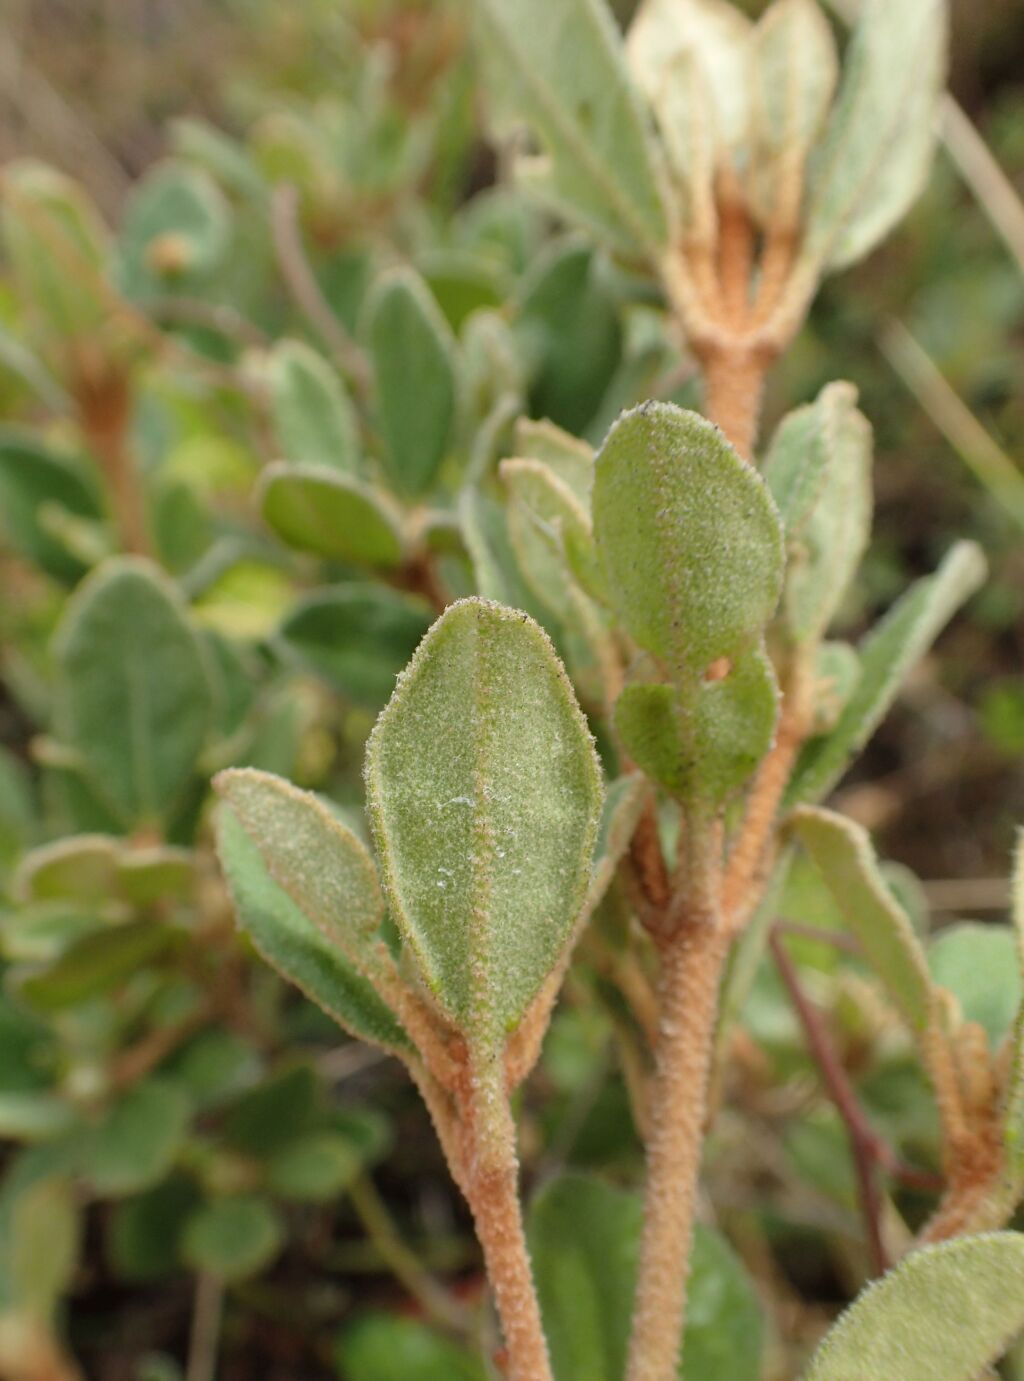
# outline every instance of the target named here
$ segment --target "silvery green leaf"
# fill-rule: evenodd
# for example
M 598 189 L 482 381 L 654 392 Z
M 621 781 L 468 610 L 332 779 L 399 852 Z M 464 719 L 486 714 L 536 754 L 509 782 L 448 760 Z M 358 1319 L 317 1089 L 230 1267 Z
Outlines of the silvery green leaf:
M 259 853 L 269 876 L 357 968 L 383 918 L 384 904 L 374 864 L 364 845 L 319 798 L 270 773 L 249 769 L 230 769 L 217 775 L 213 786 L 227 803 Z
M 258 847 L 229 807 L 222 806 L 217 816 L 217 850 L 234 901 L 240 924 L 263 959 L 352 1035 L 397 1053 L 411 1053 L 411 1043 L 394 1015 L 340 951 L 269 875 Z
M 61 674 L 58 715 L 62 738 L 76 752 L 92 786 L 127 824 L 156 823 L 167 819 L 189 781 L 212 718 L 212 694 L 201 643 L 189 623 L 179 595 L 153 564 L 141 559 L 117 557 L 105 562 L 79 587 L 66 609 L 53 646 Z
M 555 6 L 540 0 L 522 0 L 513 7 L 501 0 L 478 0 L 476 7 L 480 45 L 487 63 L 487 87 L 499 133 L 506 133 L 525 123 L 536 135 L 546 154 L 529 179 L 544 195 L 622 250 L 655 259 L 668 237 L 668 216 L 655 153 L 623 62 L 621 42 L 604 0 L 563 0 Z
M 804 1375 L 804 1381 L 862 1381 L 866 1378 L 898 1377 L 900 1381 L 976 1381 L 988 1364 L 997 1361 L 1024 1326 L 1024 1234 L 1001 1232 L 956 1239 L 914 1251 L 883 1277 L 868 1286 L 826 1335 Z
M 680 702 L 673 687 L 666 685 L 632 685 L 625 688 L 615 705 L 615 722 L 626 749 L 639 767 L 673 794 L 720 806 L 752 773 L 771 747 L 777 715 L 778 689 L 770 661 L 758 646 L 740 655 L 723 678 L 701 684 L 695 703 Z
M 500 473 L 515 505 L 518 501 L 541 524 L 552 532 L 555 545 L 561 549 L 574 576 L 589 594 L 598 599 L 604 598 L 603 579 L 594 544 L 589 508 L 579 500 L 570 485 L 561 479 L 554 468 L 540 460 L 511 459 L 501 462 Z
M 403 550 L 400 516 L 393 502 L 384 491 L 327 466 L 278 463 L 266 467 L 256 496 L 266 523 L 291 547 L 326 558 L 368 566 L 391 567 L 401 564 Z
M 542 461 L 567 486 L 588 514 L 594 475 L 594 451 L 586 442 L 578 439 L 548 420 L 538 420 L 522 417 L 516 423 L 514 431 L 513 456 Z
M 707 73 L 702 64 L 700 55 L 694 48 L 685 48 L 677 52 L 661 74 L 657 88 L 650 96 L 669 167 L 681 201 L 681 212 L 689 234 L 706 245 L 713 242 L 717 218 L 715 181 L 722 151 L 719 147 L 714 104 Z
M 824 635 L 851 583 L 869 540 L 872 504 L 872 433 L 869 423 L 856 406 L 856 390 L 847 383 L 828 384 L 811 407 L 798 410 L 784 419 L 774 438 L 765 467 L 765 478 L 783 514 L 790 551 L 783 604 L 787 627 L 797 642 L 815 642 Z
M 966 922 L 943 928 L 927 945 L 927 958 L 933 981 L 955 995 L 964 1020 L 981 1024 L 994 1051 L 1011 1027 L 1021 1004 L 1024 987 L 1018 961 L 1017 938 L 1012 927 L 993 923 Z
M 861 670 L 833 731 L 826 737 L 811 741 L 801 754 L 786 793 L 787 803 L 823 798 L 843 774 L 852 758 L 863 748 L 893 702 L 904 679 L 954 613 L 981 584 L 987 570 L 981 549 L 971 542 L 956 543 L 934 575 L 917 581 L 872 631 L 859 647 Z
M 338 374 L 327 360 L 303 341 L 283 340 L 275 344 L 268 361 L 271 415 L 281 454 L 290 461 L 318 464 L 352 474 L 359 469 L 358 427 L 353 408 Z
M 813 733 L 819 735 L 830 733 L 836 726 L 842 713 L 860 679 L 861 665 L 857 652 L 850 644 L 838 641 L 823 641 L 817 648 Z
M 617 865 L 631 842 L 639 817 L 650 794 L 649 786 L 639 772 L 631 772 L 609 784 L 605 798 L 594 856 L 594 864 L 584 912 L 588 915 L 598 905 L 612 881 Z
M 534 614 L 539 607 L 535 598 L 524 582 L 510 535 L 506 510 L 477 489 L 467 487 L 460 493 L 458 510 L 461 531 L 472 563 L 477 589 L 481 596 Z
M 385 444 L 385 459 L 392 481 L 400 491 L 419 497 L 433 486 L 445 454 L 455 414 L 455 347 L 450 329 L 425 282 L 411 269 L 399 269 L 387 275 L 374 287 L 367 308 L 367 337 L 373 361 L 376 390 L 377 419 Z
M 520 1020 L 567 944 L 586 895 L 602 795 L 598 764 L 586 724 L 548 638 L 528 616 L 475 598 L 452 605 L 427 634 L 370 737 L 366 762 L 368 804 L 390 908 L 426 982 L 449 1017 L 478 1048 L 495 1050 Z
M 623 415 L 612 428 L 597 458 L 593 502 L 594 531 L 610 597 L 636 643 L 663 661 L 677 678 L 694 682 L 715 659 L 733 655 L 755 639 L 775 610 L 783 578 L 783 533 L 777 510 L 763 479 L 730 447 L 718 429 L 701 417 L 668 404 L 647 403 Z
M 761 221 L 768 222 L 777 209 L 795 217 L 799 210 L 804 162 L 822 127 L 830 107 L 838 76 L 838 58 L 832 30 L 817 0 L 774 0 L 758 22 L 753 34 L 753 164 L 750 178 Z M 788 207 L 781 206 L 779 198 L 788 195 L 793 199 Z
M 714 139 L 720 158 L 738 156 L 745 148 L 750 134 L 750 102 L 754 73 L 751 23 L 729 0 L 643 0 L 628 31 L 627 50 L 633 74 L 660 116 L 676 76 L 678 59 L 684 54 L 690 56 L 710 97 Z M 688 92 L 696 94 L 692 81 L 685 82 Z
M 815 807 L 801 807 L 794 813 L 793 824 L 797 837 L 807 850 L 848 925 L 859 940 L 864 955 L 913 1029 L 920 1032 L 928 1025 L 933 997 L 926 957 L 910 921 L 881 874 L 869 836 L 862 826 L 836 813 Z
M 945 74 L 948 13 L 947 0 L 865 0 L 846 58 L 844 75 L 836 105 L 812 162 L 805 214 L 804 260 L 828 270 L 838 270 L 866 254 L 894 226 L 917 197 L 928 174 L 934 144 L 937 109 Z
M 204 170 L 169 159 L 150 170 L 136 185 L 126 205 L 117 248 L 117 276 L 123 291 L 134 300 L 150 298 L 180 285 L 195 287 L 205 281 L 222 264 L 231 236 L 231 208 L 216 182 Z

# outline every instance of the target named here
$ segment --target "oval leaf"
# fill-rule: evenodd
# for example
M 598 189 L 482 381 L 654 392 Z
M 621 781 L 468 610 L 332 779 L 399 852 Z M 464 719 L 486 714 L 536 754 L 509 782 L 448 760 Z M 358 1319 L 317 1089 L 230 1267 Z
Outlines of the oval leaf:
M 327 360 L 304 342 L 285 340 L 276 344 L 269 358 L 270 399 L 272 420 L 281 452 L 288 460 L 332 467 L 345 473 L 355 473 L 358 468 L 359 451 L 357 423 L 352 406 L 337 373 Z
M 585 722 L 548 638 L 528 616 L 474 598 L 452 605 L 428 633 L 370 737 L 366 766 L 368 800 L 384 878 L 394 915 L 439 1003 L 474 1043 L 494 1048 L 518 1022 L 569 941 L 585 896 L 602 797 L 597 760 Z
M 269 465 L 261 481 L 258 498 L 265 522 L 290 546 L 328 559 L 389 568 L 401 564 L 402 540 L 398 515 L 384 494 L 354 478 L 323 466 L 280 464 Z

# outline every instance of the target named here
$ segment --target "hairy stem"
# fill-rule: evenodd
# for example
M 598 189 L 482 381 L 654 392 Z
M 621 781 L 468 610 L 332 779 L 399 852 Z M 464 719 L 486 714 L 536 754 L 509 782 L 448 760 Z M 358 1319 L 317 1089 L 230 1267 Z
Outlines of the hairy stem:
M 763 352 L 748 346 L 726 340 L 705 349 L 701 356 L 705 388 L 705 414 L 717 424 L 738 453 L 746 459 L 751 460 L 758 428 L 765 381 L 769 361 Z
M 127 381 L 115 368 L 108 368 L 101 362 L 83 361 L 74 388 L 79 420 L 83 434 L 98 463 L 107 487 L 112 512 L 123 548 L 131 554 L 149 554 L 150 546 L 145 500 L 136 461 L 129 445 L 131 398 Z
M 553 1381 L 527 1249 L 518 1191 L 518 1166 L 515 1142 L 515 1126 L 507 1097 L 503 1059 L 482 1061 L 472 1072 L 469 1094 L 473 1150 L 467 1192 L 488 1275 L 495 1297 L 506 1348 L 506 1369 L 510 1381 Z
M 660 1021 L 654 1078 L 651 1089 L 643 1238 L 627 1371 L 628 1381 L 669 1381 L 676 1376 L 685 1319 L 687 1269 L 691 1250 L 698 1179 L 707 1108 L 719 990 L 729 942 L 718 907 L 717 832 L 704 829 L 690 843 L 693 857 L 686 908 L 679 930 L 664 944 L 659 995 Z

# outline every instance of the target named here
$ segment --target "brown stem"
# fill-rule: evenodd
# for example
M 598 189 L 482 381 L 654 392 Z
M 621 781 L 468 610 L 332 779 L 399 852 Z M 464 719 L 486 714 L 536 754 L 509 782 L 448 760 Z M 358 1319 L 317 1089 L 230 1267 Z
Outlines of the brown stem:
M 518 1190 L 518 1165 L 515 1142 L 515 1127 L 506 1092 L 503 1059 L 482 1062 L 471 1073 L 467 1098 L 473 1149 L 467 1194 L 502 1325 L 510 1381 L 553 1381 L 525 1239 Z
M 699 830 L 689 844 L 693 861 L 686 913 L 677 932 L 663 946 L 659 993 L 660 1023 L 654 1078 L 651 1089 L 643 1236 L 627 1372 L 628 1381 L 668 1381 L 676 1376 L 685 1317 L 687 1268 L 692 1242 L 697 1185 L 706 1118 L 719 989 L 729 942 L 717 905 L 716 833 Z
M 117 369 L 102 362 L 81 360 L 73 388 L 82 431 L 98 462 L 106 482 L 114 517 L 124 550 L 134 554 L 149 554 L 150 546 L 145 501 L 135 458 L 131 452 L 128 440 L 130 421 L 131 395 L 127 380 Z
M 869 1254 L 873 1273 L 882 1275 L 889 1265 L 881 1233 L 882 1202 L 876 1179 L 877 1140 L 868 1123 L 819 1013 L 803 991 L 796 969 L 786 950 L 776 927 L 769 936 L 769 943 L 776 965 L 801 1024 L 808 1047 L 820 1071 L 829 1094 L 846 1128 L 856 1177 Z
M 705 413 L 722 431 L 741 456 L 751 460 L 758 428 L 765 380 L 771 357 L 763 348 L 757 348 L 726 338 L 704 348 L 700 352 L 705 384 Z
M 188 1360 L 185 1381 L 214 1381 L 217 1370 L 217 1359 L 223 1314 L 224 1284 L 220 1278 L 205 1272 L 199 1275 L 196 1284 Z

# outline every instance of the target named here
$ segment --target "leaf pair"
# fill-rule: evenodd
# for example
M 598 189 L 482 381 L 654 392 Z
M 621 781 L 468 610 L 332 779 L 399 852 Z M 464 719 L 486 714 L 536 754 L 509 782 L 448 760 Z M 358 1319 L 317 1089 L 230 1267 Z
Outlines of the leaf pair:
M 648 774 L 681 797 L 701 797 L 717 807 L 746 777 L 770 746 L 778 704 L 772 669 L 760 646 L 763 632 L 776 607 L 783 580 L 783 541 L 779 514 L 764 482 L 707 420 L 669 405 L 648 403 L 624 415 L 612 429 L 596 461 L 593 500 L 594 533 L 609 598 L 635 643 L 654 658 L 665 680 L 628 686 L 616 706 L 616 724 L 627 751 Z
M 587 889 L 602 793 L 596 756 L 572 691 L 545 635 L 527 616 L 474 598 L 452 606 L 426 636 L 371 736 L 366 765 L 368 803 L 387 902 L 420 978 L 450 1021 L 477 1050 L 496 1051 L 523 1016 L 570 940 Z M 227 772 L 216 783 L 231 809 L 222 815 L 220 847 L 242 922 L 265 957 L 355 1033 L 397 1050 L 409 1049 L 408 1038 L 387 1006 L 390 959 L 377 937 L 385 902 L 374 865 L 363 845 L 315 798 L 263 773 Z

